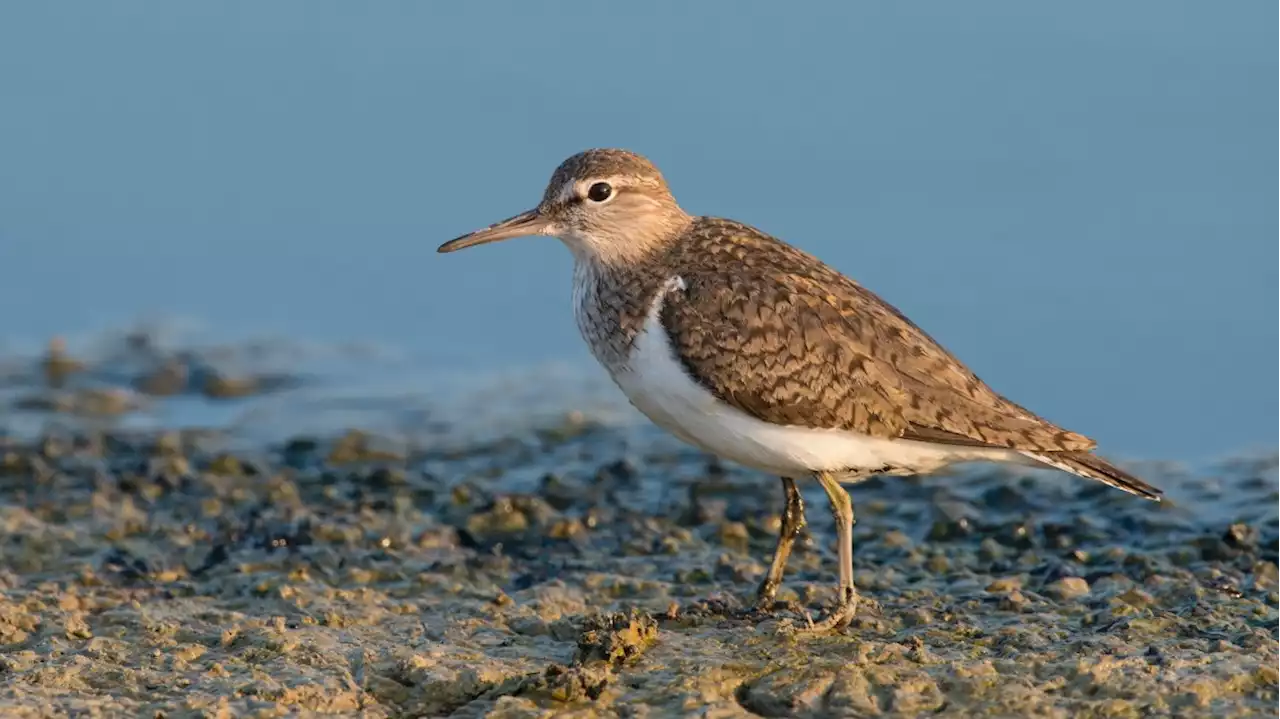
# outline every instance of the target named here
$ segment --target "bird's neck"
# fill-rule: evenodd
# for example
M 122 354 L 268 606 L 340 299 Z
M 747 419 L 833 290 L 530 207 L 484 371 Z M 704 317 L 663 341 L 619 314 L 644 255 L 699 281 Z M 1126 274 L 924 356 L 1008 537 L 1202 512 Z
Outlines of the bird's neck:
M 593 355 L 613 373 L 625 367 L 634 341 L 642 329 L 656 295 L 671 274 L 664 252 L 655 252 L 642 257 L 639 261 L 606 263 L 589 257 L 575 258 L 573 299 L 576 324 Z

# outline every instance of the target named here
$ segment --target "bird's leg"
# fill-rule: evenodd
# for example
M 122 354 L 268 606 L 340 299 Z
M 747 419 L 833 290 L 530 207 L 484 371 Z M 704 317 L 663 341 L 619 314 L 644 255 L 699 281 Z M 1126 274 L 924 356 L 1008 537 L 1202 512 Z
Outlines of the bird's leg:
M 850 623 L 856 613 L 857 603 L 857 595 L 853 580 L 852 530 L 854 515 L 851 499 L 834 474 L 820 472 L 815 475 L 828 496 L 836 526 L 837 534 L 839 569 L 839 579 L 836 602 L 828 617 L 810 627 L 808 631 L 816 633 L 842 629 Z
M 781 477 L 785 498 L 785 504 L 781 517 L 779 535 L 768 573 L 759 586 L 755 606 L 756 611 L 767 611 L 772 607 L 776 593 L 782 581 L 785 568 L 795 540 L 805 525 L 803 500 L 793 478 Z

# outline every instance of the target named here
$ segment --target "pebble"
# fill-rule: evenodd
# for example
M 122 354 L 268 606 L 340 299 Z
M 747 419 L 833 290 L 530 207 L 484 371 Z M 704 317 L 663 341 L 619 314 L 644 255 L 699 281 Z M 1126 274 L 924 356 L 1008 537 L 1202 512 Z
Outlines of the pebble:
M 1074 599 L 1088 595 L 1090 591 L 1089 583 L 1084 579 L 1079 577 L 1064 577 L 1046 586 L 1046 593 L 1061 600 L 1067 600 Z
M 1017 577 L 1007 577 L 994 580 L 986 587 L 986 591 L 994 593 L 1012 592 L 1022 588 L 1022 580 Z

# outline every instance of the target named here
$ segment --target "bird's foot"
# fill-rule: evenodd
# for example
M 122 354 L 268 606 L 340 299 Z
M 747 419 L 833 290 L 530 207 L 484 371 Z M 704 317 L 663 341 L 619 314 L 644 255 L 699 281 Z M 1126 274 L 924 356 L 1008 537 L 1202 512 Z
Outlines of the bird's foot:
M 796 635 L 811 636 L 838 632 L 849 626 L 857 612 L 858 601 L 856 593 L 851 587 L 840 593 L 841 597 L 831 609 L 826 617 L 816 622 L 809 620 L 807 626 L 796 629 Z

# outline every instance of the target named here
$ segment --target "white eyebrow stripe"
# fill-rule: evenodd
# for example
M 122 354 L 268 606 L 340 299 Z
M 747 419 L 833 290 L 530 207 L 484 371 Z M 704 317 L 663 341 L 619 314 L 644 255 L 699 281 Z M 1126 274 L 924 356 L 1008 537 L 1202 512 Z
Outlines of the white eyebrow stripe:
M 611 175 L 613 176 L 594 177 L 583 180 L 569 180 L 562 186 L 557 194 L 557 200 L 562 203 L 566 203 L 577 198 L 585 195 L 585 190 L 580 195 L 577 191 L 579 187 L 600 182 L 608 183 L 616 190 L 633 178 L 625 175 Z

